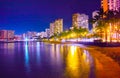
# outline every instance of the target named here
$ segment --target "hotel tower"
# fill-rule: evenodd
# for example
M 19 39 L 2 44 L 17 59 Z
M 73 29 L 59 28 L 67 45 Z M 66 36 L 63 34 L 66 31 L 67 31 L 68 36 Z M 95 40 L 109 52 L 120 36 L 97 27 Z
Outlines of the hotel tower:
M 116 11 L 120 11 L 120 0 L 101 0 L 101 7 L 102 7 L 104 12 L 105 12 L 109 10 Z

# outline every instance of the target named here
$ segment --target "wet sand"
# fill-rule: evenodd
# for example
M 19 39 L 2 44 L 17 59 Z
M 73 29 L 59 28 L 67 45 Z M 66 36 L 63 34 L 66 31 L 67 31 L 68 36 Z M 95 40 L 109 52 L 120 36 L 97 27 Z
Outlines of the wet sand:
M 108 47 L 106 48 L 107 47 L 102 48 L 98 47 L 91 47 L 93 48 L 89 48 L 89 51 L 93 57 L 94 57 L 96 62 L 95 61 L 96 68 L 95 72 L 96 70 L 96 78 L 120 78 L 120 66 L 116 60 L 110 57 L 110 54 L 112 56 L 116 56 L 112 53 L 116 53 L 117 56 L 120 56 L 120 47 L 116 48 L 117 47 L 113 48 Z

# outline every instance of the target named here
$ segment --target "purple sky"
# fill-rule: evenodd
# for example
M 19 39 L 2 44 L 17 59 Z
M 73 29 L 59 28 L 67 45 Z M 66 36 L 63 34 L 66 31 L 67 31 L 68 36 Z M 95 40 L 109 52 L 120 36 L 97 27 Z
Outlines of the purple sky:
M 45 28 L 49 28 L 49 23 L 54 21 L 55 19 L 59 18 L 63 18 L 64 20 L 64 29 L 68 29 L 71 26 L 72 14 L 77 12 L 82 13 L 88 14 L 90 18 L 92 13 L 95 10 L 99 10 L 100 6 L 100 0 L 0 0 L 0 29 L 8 29 L 15 30 L 17 35 L 25 32 L 29 30 L 32 31 L 43 31 Z

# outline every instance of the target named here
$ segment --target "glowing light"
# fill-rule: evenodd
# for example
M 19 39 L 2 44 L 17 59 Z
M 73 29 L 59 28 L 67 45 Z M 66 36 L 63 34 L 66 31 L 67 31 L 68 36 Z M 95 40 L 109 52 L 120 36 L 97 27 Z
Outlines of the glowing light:
M 29 60 L 29 56 L 28 47 L 28 42 L 25 42 L 25 65 L 27 72 L 30 72 Z
M 28 41 L 28 38 L 27 37 L 23 40 Z
M 41 62 L 40 61 L 40 44 L 41 43 L 37 42 L 37 48 L 36 46 L 37 52 L 37 63 Z
M 76 46 L 71 46 L 70 51 L 71 49 L 71 53 L 73 56 L 76 51 Z
M 77 53 L 77 49 L 76 51 L 77 47 L 75 46 L 70 46 L 70 48 L 67 58 L 67 63 L 66 70 L 66 74 L 67 74 L 71 75 L 69 76 L 75 78 L 80 76 L 81 73 L 80 72 L 78 66 L 79 68 L 80 63 L 79 58 Z
M 86 60 L 87 56 L 87 52 L 86 55 L 85 53 L 83 57 L 83 52 L 80 50 L 81 49 L 76 46 L 70 46 L 70 50 L 69 48 L 68 53 L 66 60 L 68 61 L 66 61 L 66 65 L 65 74 L 69 75 L 69 77 L 74 78 L 80 78 L 83 74 L 85 69 L 85 72 L 89 73 L 90 69 L 90 65 L 89 61 Z M 88 75 L 86 75 L 86 78 L 88 78 Z M 80 69 L 82 70 L 79 70 Z
M 62 39 L 61 42 L 65 42 L 65 39 Z

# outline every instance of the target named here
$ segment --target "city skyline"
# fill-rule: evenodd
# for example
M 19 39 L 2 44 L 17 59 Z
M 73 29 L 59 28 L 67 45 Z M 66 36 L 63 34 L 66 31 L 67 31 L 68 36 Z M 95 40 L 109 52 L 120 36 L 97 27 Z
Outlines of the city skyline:
M 28 1 L 21 0 L 15 1 L 11 0 L 13 1 L 6 0 L 8 1 L 1 1 L 1 6 L 0 10 L 1 10 L 0 16 L 1 14 L 0 25 L 0 29 L 16 30 L 15 34 L 20 34 L 24 33 L 28 31 L 36 31 L 38 32 L 43 31 L 47 28 L 49 28 L 49 24 L 55 20 L 56 19 L 60 18 L 64 19 L 64 29 L 69 29 L 69 28 L 72 24 L 72 14 L 77 13 L 83 13 L 89 15 L 89 17 L 91 17 L 94 10 L 99 10 L 100 6 L 100 0 L 99 1 L 97 0 L 90 1 L 86 0 L 82 1 L 76 1 L 70 0 L 72 1 L 67 1 L 61 0 L 63 1 L 57 1 L 53 0 L 50 2 L 46 0 L 42 1 L 44 0 L 37 1 L 39 0 L 32 1 L 34 0 L 30 0 L 28 4 Z
M 119 75 L 120 69 L 120 0 L 62 0 L 0 0 L 0 78 L 120 78 L 120 73 Z

